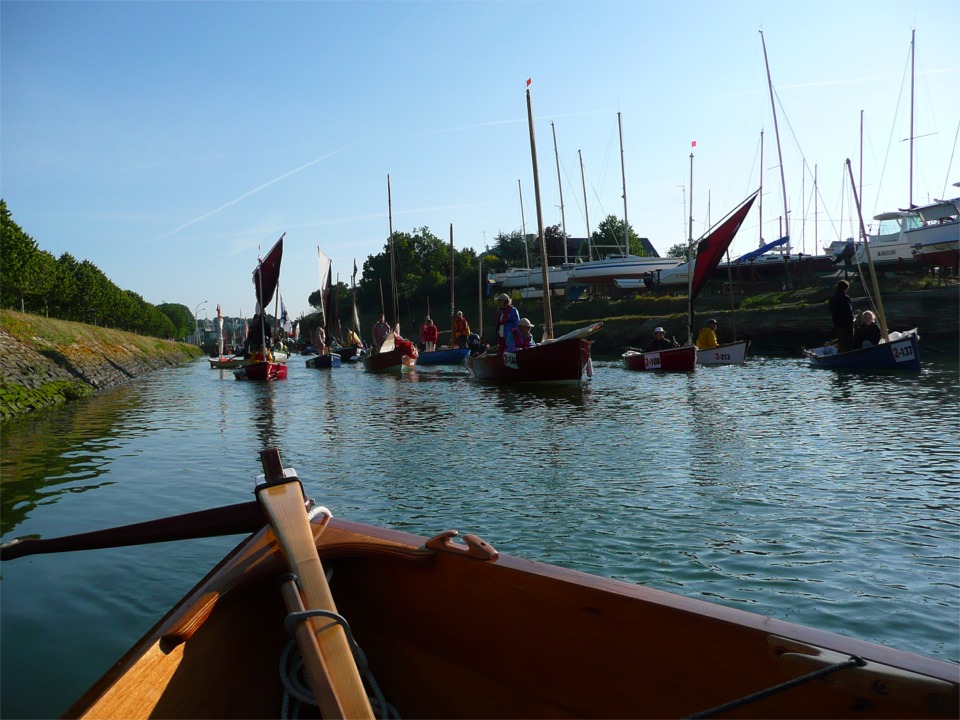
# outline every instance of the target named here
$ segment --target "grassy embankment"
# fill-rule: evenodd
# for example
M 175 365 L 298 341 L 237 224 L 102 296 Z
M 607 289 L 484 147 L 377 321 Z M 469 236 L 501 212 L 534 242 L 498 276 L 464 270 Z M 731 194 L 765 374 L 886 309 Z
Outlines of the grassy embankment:
M 199 357 L 203 353 L 197 346 L 115 330 L 0 309 L 0 418 L 5 419 L 34 410 L 92 394 L 98 386 L 106 386 L 156 366 L 173 364 L 183 359 Z M 117 379 L 111 383 L 111 372 Z

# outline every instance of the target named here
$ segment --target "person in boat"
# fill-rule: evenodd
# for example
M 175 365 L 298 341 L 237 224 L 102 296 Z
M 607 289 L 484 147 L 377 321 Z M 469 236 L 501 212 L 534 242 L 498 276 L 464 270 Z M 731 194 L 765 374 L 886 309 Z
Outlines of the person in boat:
M 426 352 L 435 352 L 437 343 L 439 332 L 437 327 L 429 316 L 425 320 L 420 332 L 421 342 Z
M 645 347 L 644 352 L 652 352 L 672 349 L 680 346 L 675 340 L 667 339 L 663 328 L 659 326 L 654 329 L 654 337 Z
M 854 334 L 853 343 L 854 349 L 876 345 L 880 343 L 882 337 L 882 333 L 880 327 L 875 321 L 875 314 L 871 311 L 867 310 L 862 313 L 861 318 L 861 323 L 857 328 Z
M 838 351 L 842 353 L 854 348 L 854 311 L 853 304 L 847 293 L 850 285 L 847 280 L 840 280 L 836 286 L 836 291 L 829 301 L 829 308 L 834 325 L 837 332 L 838 344 Z
M 321 326 L 317 328 L 316 346 L 318 354 L 324 355 L 329 353 L 329 348 L 326 337 L 325 329 Z
M 537 344 L 534 339 L 531 332 L 534 325 L 528 318 L 521 318 L 518 324 L 518 327 L 513 329 L 507 339 L 506 349 L 511 352 L 528 348 L 536 347 Z
M 356 332 L 351 328 L 347 328 L 345 335 L 345 344 L 347 347 L 354 346 L 363 349 L 363 344 Z
M 716 319 L 711 318 L 704 327 L 700 329 L 698 337 L 695 344 L 699 350 L 713 349 L 719 347 L 719 343 L 716 331 L 718 324 Z
M 464 316 L 462 311 L 457 311 L 454 319 L 453 328 L 453 340 L 452 344 L 457 347 L 462 348 L 467 347 L 467 339 L 471 333 L 469 325 Z
M 471 356 L 475 357 L 484 353 L 488 349 L 482 342 L 478 333 L 470 333 L 467 338 L 466 344 Z
M 497 296 L 498 308 L 498 312 L 496 324 L 496 336 L 498 347 L 498 354 L 502 354 L 506 348 L 508 338 L 513 330 L 518 327 L 520 319 L 519 314 L 515 306 L 513 306 L 511 297 L 505 293 L 502 293 Z
M 378 321 L 373 327 L 372 332 L 373 348 L 372 346 L 372 353 L 378 353 L 382 344 L 390 333 L 390 327 L 385 321 L 385 314 L 380 314 Z

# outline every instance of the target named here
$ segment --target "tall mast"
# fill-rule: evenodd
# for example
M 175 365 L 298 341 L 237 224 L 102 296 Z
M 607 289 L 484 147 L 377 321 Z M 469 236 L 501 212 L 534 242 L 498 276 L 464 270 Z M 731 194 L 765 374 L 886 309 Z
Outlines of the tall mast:
M 913 197 L 913 189 L 914 185 L 913 181 L 914 159 L 914 96 L 915 74 L 915 28 L 911 34 L 911 100 L 910 123 L 909 162 L 909 180 L 910 184 L 909 191 L 909 208 L 914 208 Z
M 394 327 L 399 324 L 399 302 L 397 296 L 396 267 L 394 240 L 394 234 L 392 224 L 392 198 L 390 181 L 390 177 L 388 173 L 387 177 L 388 195 L 388 209 L 389 235 L 391 270 L 391 279 L 392 307 L 394 322 Z
M 451 329 L 450 346 L 452 349 L 454 346 L 454 335 L 455 331 L 454 327 L 455 319 L 455 298 L 454 287 L 455 259 L 454 245 L 453 241 L 454 237 L 453 223 L 450 223 L 450 325 Z
M 882 337 L 884 342 L 889 342 L 888 330 L 878 282 L 870 248 L 870 243 L 865 241 L 863 245 L 867 259 L 872 283 L 877 303 L 877 313 L 880 324 Z M 865 228 L 859 199 L 852 172 L 851 162 L 848 157 L 846 164 L 850 179 L 857 211 L 861 234 L 864 239 L 867 237 Z
M 552 131 L 555 154 L 558 180 L 559 194 L 561 217 L 561 227 L 564 238 L 564 263 L 568 263 L 565 223 L 565 218 L 560 169 L 559 157 L 555 129 L 555 124 L 551 122 Z
M 618 111 L 618 123 L 620 143 L 622 183 L 624 210 L 624 246 L 623 253 L 628 255 L 630 246 L 629 239 L 629 226 L 627 214 L 627 198 L 625 178 L 625 165 L 623 144 L 622 121 L 622 114 Z
M 588 205 L 582 156 L 582 152 L 578 148 L 578 154 L 580 165 L 582 186 L 584 201 L 584 210 L 586 225 L 586 234 L 588 246 L 588 260 L 592 260 L 592 242 L 589 222 Z
M 784 209 L 784 236 L 788 238 L 786 246 L 787 255 L 789 255 L 791 250 L 791 246 L 788 209 L 788 200 L 786 192 L 785 174 L 778 128 L 778 121 L 775 106 L 772 82 L 764 39 L 762 30 L 760 31 L 763 48 L 768 84 L 774 123 L 778 154 L 778 159 L 780 170 Z
M 549 277 L 547 255 L 541 201 L 535 136 L 531 95 L 528 87 L 526 94 L 530 142 L 537 213 L 539 243 L 543 284 L 544 322 L 545 328 L 545 339 L 554 339 L 552 313 L 550 299 Z
M 690 189 L 688 251 L 688 317 L 687 328 L 688 332 L 687 345 L 692 344 L 693 310 L 692 285 L 693 274 L 692 271 L 694 261 L 693 244 L 693 163 L 694 155 L 691 151 L 690 158 Z
M 520 199 L 521 220 L 522 226 L 522 234 L 524 246 L 526 264 L 526 268 L 530 269 L 530 262 L 525 225 L 525 220 L 522 195 L 522 188 L 520 179 L 518 179 L 518 187 Z
M 763 202 L 763 194 L 764 144 L 764 131 L 761 129 L 760 138 L 760 193 L 758 199 L 759 225 L 759 243 L 758 247 L 763 247 L 764 243 L 763 230 L 763 214 L 762 210 Z

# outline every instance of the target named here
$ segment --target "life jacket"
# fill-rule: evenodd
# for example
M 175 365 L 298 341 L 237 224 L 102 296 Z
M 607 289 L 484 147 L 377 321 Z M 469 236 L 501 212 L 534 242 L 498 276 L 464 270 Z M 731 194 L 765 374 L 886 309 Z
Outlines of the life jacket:
M 454 323 L 455 336 L 466 336 L 470 334 L 470 329 L 466 319 L 461 317 L 462 318 L 455 318 Z
M 514 328 L 510 331 L 514 342 L 515 349 L 524 349 L 533 346 L 533 339 L 532 334 L 525 336 L 520 332 L 518 328 Z

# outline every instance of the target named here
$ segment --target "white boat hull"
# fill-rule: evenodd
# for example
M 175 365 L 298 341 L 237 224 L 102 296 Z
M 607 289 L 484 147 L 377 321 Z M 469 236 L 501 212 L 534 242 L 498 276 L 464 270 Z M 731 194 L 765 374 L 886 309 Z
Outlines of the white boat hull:
M 739 341 L 734 343 L 722 344 L 716 348 L 700 350 L 697 351 L 697 363 L 700 365 L 735 365 L 744 364 L 749 346 L 749 341 Z
M 663 271 L 677 267 L 682 261 L 677 258 L 667 258 L 632 256 L 622 256 L 577 264 L 569 272 L 567 282 L 573 284 L 614 284 L 617 279 L 634 278 L 641 278 L 645 275 L 651 273 L 655 275 L 658 270 Z

